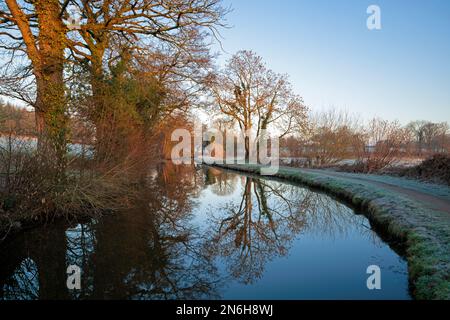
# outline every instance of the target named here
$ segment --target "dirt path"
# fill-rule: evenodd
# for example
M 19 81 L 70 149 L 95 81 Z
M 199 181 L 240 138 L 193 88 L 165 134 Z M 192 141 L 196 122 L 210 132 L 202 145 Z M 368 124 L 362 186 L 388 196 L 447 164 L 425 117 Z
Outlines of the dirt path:
M 371 179 L 371 176 L 350 174 L 344 173 L 325 170 L 301 169 L 306 172 L 318 173 L 322 175 L 326 175 L 339 178 L 356 181 L 361 181 L 365 183 L 371 184 L 377 187 L 399 193 L 421 203 L 423 205 L 428 208 L 444 212 L 450 214 L 450 201 L 442 197 L 433 195 L 427 192 L 423 192 L 410 188 L 406 186 L 402 186 L 391 181 L 382 182 Z

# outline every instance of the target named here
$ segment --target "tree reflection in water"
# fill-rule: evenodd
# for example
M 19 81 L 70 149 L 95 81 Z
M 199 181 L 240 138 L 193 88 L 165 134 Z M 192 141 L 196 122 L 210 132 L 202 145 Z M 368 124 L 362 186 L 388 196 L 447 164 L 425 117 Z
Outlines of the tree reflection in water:
M 266 263 L 277 257 L 284 256 L 288 253 L 291 242 L 304 231 L 331 235 L 344 234 L 349 230 L 355 230 L 355 225 L 358 230 L 374 241 L 377 239 L 369 226 L 364 225 L 365 218 L 354 214 L 352 210 L 328 196 L 296 186 L 272 181 L 249 177 L 243 177 L 242 186 L 242 195 L 239 203 L 232 201 L 221 208 L 217 208 L 211 218 L 213 224 L 214 236 L 211 242 L 210 253 L 222 257 L 230 275 L 244 284 L 252 284 L 262 276 Z
M 373 233 L 362 224 L 363 218 L 354 215 L 351 210 L 328 197 L 296 186 L 239 175 L 214 169 L 199 169 L 192 166 L 176 166 L 166 163 L 148 173 L 142 188 L 142 196 L 133 209 L 96 220 L 69 226 L 65 223 L 38 228 L 21 234 L 0 246 L 0 299 L 186 299 L 219 298 L 226 283 L 235 280 L 246 284 L 253 283 L 262 276 L 266 264 L 275 258 L 286 255 L 293 241 L 307 230 L 322 233 L 345 233 L 347 228 L 359 225 L 369 236 Z M 66 286 L 66 268 L 70 265 L 78 265 L 82 270 L 81 291 L 69 291 Z M 201 211 L 198 206 L 200 197 L 206 189 L 211 190 L 217 210 Z M 223 260 L 226 266 L 225 274 L 217 266 L 217 258 Z M 199 223 L 196 218 L 209 214 L 209 218 Z
M 289 186 L 280 184 L 274 185 L 262 180 L 246 177 L 243 183 L 243 191 L 240 203 L 229 203 L 213 217 L 215 235 L 211 242 L 215 245 L 211 247 L 212 255 L 216 253 L 225 258 L 230 274 L 244 283 L 251 283 L 262 275 L 265 264 L 276 256 L 285 255 L 287 251 L 287 245 L 305 224 L 304 207 L 308 203 L 308 198 L 299 199 L 289 195 Z
M 140 202 L 132 210 L 68 228 L 63 224 L 46 228 L 39 228 L 18 237 L 11 242 L 2 245 L 0 256 L 2 263 L 0 278 L 0 299 L 69 299 L 194 299 L 218 297 L 216 287 L 219 283 L 215 267 L 204 251 L 204 240 L 192 223 L 193 201 L 203 185 L 202 173 L 191 167 L 176 167 L 166 163 L 150 174 Z M 66 287 L 66 269 L 67 265 L 78 265 L 83 269 L 81 291 L 69 291 Z M 52 288 L 45 284 L 53 284 Z

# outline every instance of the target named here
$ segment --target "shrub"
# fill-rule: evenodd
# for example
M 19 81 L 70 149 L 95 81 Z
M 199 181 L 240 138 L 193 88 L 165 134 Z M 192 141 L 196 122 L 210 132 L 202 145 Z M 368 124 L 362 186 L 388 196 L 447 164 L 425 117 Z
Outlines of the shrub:
M 406 170 L 404 175 L 415 177 L 422 179 L 429 180 L 450 185 L 450 155 L 446 154 L 437 154 L 422 162 L 421 164 L 415 167 Z
M 128 181 L 137 181 L 130 178 L 134 168 L 130 162 L 124 162 L 106 170 L 100 170 L 95 166 L 96 162 L 87 160 L 80 162 L 75 156 L 69 163 L 68 169 L 63 179 L 56 179 L 51 174 L 52 170 L 48 170 L 52 164 L 46 162 L 46 158 L 39 155 L 32 143 L 26 143 L 19 138 L 9 137 L 0 147 L 0 233 L 4 233 L 10 229 L 11 224 L 25 223 L 29 224 L 56 218 L 76 219 L 90 217 L 95 217 L 104 213 L 128 207 L 129 202 L 134 198 L 136 188 Z

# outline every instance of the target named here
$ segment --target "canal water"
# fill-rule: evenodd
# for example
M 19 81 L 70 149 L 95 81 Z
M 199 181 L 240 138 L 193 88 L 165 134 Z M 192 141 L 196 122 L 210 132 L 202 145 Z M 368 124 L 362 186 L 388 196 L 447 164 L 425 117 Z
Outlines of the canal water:
M 182 167 L 165 164 L 149 172 L 146 186 L 142 188 L 142 198 L 132 209 L 83 223 L 58 223 L 45 226 L 17 235 L 0 245 L 0 299 L 297 299 L 409 299 L 407 262 L 376 234 L 366 218 L 345 205 L 326 195 L 307 188 L 211 168 L 188 166 Z M 381 268 L 381 290 L 369 290 L 367 286 L 367 268 L 373 264 Z M 78 266 L 81 271 L 81 290 L 68 290 L 67 285 L 67 266 Z

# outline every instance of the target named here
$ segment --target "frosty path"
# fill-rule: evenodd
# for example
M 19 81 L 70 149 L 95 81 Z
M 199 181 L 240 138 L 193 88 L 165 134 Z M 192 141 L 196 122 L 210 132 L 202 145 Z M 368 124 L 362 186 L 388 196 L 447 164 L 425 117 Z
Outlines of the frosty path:
M 450 214 L 450 188 L 442 185 L 432 184 L 409 179 L 387 176 L 357 174 L 315 169 L 299 169 L 302 171 L 340 178 L 353 181 L 356 183 L 370 184 L 379 188 L 401 194 L 417 202 L 419 202 L 425 207 Z

